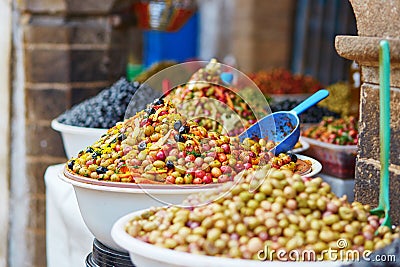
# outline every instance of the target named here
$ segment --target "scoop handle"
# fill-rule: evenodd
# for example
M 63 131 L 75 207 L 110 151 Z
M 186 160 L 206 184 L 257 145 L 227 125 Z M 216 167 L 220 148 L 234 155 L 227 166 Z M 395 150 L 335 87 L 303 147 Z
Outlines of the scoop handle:
M 386 212 L 390 210 L 389 191 L 389 180 L 390 142 L 390 53 L 389 44 L 387 40 L 382 40 L 380 43 L 380 89 L 380 139 L 381 143 L 380 160 L 381 165 L 380 188 L 380 204 L 382 204 Z
M 297 106 L 291 110 L 298 115 L 302 114 L 305 111 L 319 102 L 329 96 L 329 91 L 325 90 L 326 89 L 321 89 L 309 97 Z

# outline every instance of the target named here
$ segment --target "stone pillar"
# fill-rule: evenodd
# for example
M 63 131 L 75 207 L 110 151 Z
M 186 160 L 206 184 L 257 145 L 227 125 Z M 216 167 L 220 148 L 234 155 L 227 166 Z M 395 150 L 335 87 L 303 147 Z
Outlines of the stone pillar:
M 124 74 L 128 55 L 128 29 L 115 29 L 111 24 L 110 14 L 114 12 L 115 4 L 128 1 L 107 0 L 93 1 L 59 0 L 50 1 L 44 0 L 15 0 L 14 20 L 15 76 L 13 96 L 13 139 L 11 185 L 10 267 L 37 266 L 46 266 L 46 256 L 45 189 L 43 176 L 48 165 L 65 162 L 65 156 L 60 135 L 51 129 L 50 124 L 51 120 L 73 105 L 107 87 Z
M 361 94 L 359 151 L 356 166 L 355 199 L 363 203 L 368 203 L 375 207 L 378 203 L 380 172 L 380 149 L 379 126 L 379 41 L 386 38 L 390 43 L 391 62 L 391 134 L 390 179 L 391 214 L 394 223 L 400 224 L 400 211 L 399 207 L 400 197 L 400 91 L 400 0 L 381 1 L 377 0 L 350 0 L 356 17 L 358 32 L 358 36 L 337 36 L 335 43 L 336 49 L 341 56 L 358 62 L 361 66 L 362 78 Z
M 7 267 L 7 256 L 8 252 L 7 248 L 9 217 L 9 167 L 10 161 L 9 157 L 10 149 L 10 98 L 11 72 L 10 68 L 11 62 L 11 46 L 12 42 L 11 33 L 11 23 L 12 19 L 11 12 L 11 1 L 0 1 L 0 16 L 2 19 L 2 23 L 0 23 L 0 45 L 0 67 L 0 73 L 2 73 L 2 77 L 0 80 L 0 114 L 2 114 L 1 118 L 0 131 L 0 204 L 0 229 L 2 229 L 0 232 L 0 267 Z

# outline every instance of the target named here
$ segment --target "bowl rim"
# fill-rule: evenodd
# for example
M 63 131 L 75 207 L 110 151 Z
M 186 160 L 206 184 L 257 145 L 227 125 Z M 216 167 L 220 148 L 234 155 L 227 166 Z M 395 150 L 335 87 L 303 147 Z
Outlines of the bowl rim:
M 114 224 L 111 231 L 111 235 L 115 243 L 128 251 L 132 260 L 132 255 L 139 255 L 148 259 L 159 261 L 163 263 L 177 263 L 177 266 L 191 266 L 195 267 L 200 266 L 228 266 L 239 267 L 243 266 L 256 267 L 265 266 L 266 262 L 262 261 L 216 257 L 204 255 L 197 255 L 186 252 L 182 252 L 156 246 L 137 239 L 129 235 L 125 230 L 126 225 L 133 217 L 141 214 L 150 208 L 132 212 L 118 219 Z M 340 266 L 346 262 L 340 261 L 317 261 L 299 262 L 277 261 L 268 261 L 272 265 L 276 267 L 283 267 L 289 265 L 298 267 L 321 266 L 321 264 L 328 264 L 328 266 Z M 179 264 L 177 261 L 179 258 Z
M 312 177 L 316 175 L 321 172 L 322 168 L 322 164 L 317 160 L 311 157 L 303 155 L 298 154 L 294 154 L 296 155 L 298 159 L 303 160 L 308 160 L 312 162 L 310 170 L 312 170 L 311 171 L 300 176 L 304 177 L 302 178 L 307 178 Z
M 100 133 L 105 134 L 108 130 L 109 129 L 103 128 L 96 128 L 82 127 L 69 125 L 58 122 L 58 117 L 51 121 L 51 128 L 55 130 L 63 133 L 76 134 L 83 135 L 102 134 Z
M 195 184 L 180 185 L 168 184 L 143 184 L 102 181 L 85 177 L 72 173 L 68 169 L 65 164 L 63 170 L 60 172 L 59 177 L 63 181 L 79 187 L 102 191 L 122 192 L 137 193 L 150 190 L 153 193 L 173 194 L 179 192 L 183 194 L 196 192 L 196 190 L 204 190 L 217 188 L 227 183 L 203 184 L 199 185 Z M 311 177 L 319 173 L 322 169 L 322 164 L 315 159 L 307 156 L 296 154 L 299 160 L 307 160 L 311 161 L 310 172 L 305 173 L 301 176 L 305 178 Z
M 188 194 L 206 190 L 217 188 L 227 183 L 206 184 L 202 185 L 192 184 L 194 185 L 184 185 L 162 184 L 139 184 L 133 183 L 111 182 L 99 181 L 99 180 L 83 177 L 72 173 L 68 170 L 65 164 L 63 170 L 59 174 L 59 178 L 64 181 L 78 187 L 95 190 L 101 191 L 133 193 L 147 193 L 145 192 L 156 194 Z

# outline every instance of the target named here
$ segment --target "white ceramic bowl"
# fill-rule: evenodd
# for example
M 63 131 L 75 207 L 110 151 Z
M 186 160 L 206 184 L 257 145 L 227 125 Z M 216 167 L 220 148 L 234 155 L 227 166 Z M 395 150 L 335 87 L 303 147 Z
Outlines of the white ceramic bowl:
M 62 180 L 73 185 L 81 214 L 84 221 L 87 227 L 98 240 L 105 245 L 116 250 L 125 251 L 111 239 L 111 227 L 116 220 L 127 213 L 152 207 L 181 204 L 189 195 L 221 186 L 223 184 L 193 185 L 177 185 L 155 184 L 140 184 L 100 181 L 73 174 L 64 167 L 64 171 L 59 176 Z M 311 158 L 301 155 L 297 155 L 300 160 L 310 160 L 312 163 L 311 171 L 301 176 L 306 177 L 311 177 L 317 174 L 321 169 L 319 162 Z
M 301 176 L 305 178 L 312 177 L 316 175 L 321 172 L 322 168 L 322 166 L 320 162 L 312 158 L 307 156 L 301 155 L 296 154 L 297 158 L 304 161 L 305 160 L 307 160 L 311 162 L 311 167 L 310 171 L 301 175 Z
M 211 189 L 220 186 L 220 184 L 200 185 L 192 185 L 182 186 L 174 185 L 138 184 L 128 183 L 106 182 L 93 179 L 87 178 L 72 174 L 64 168 L 63 172 L 59 174 L 59 178 L 64 181 L 73 185 L 81 215 L 86 225 L 93 235 L 103 244 L 113 249 L 120 251 L 126 251 L 115 243 L 111 237 L 111 229 L 113 224 L 122 216 L 134 211 L 145 209 L 151 207 L 163 206 L 171 204 L 180 204 L 185 198 L 191 194 Z
M 60 123 L 54 118 L 51 123 L 51 127 L 55 130 L 61 133 L 63 143 L 67 158 L 76 157 L 82 149 L 95 143 L 101 136 L 107 132 L 107 129 L 90 128 L 73 126 L 68 125 Z
M 211 266 L 216 267 L 262 267 L 266 266 L 275 267 L 284 267 L 288 266 L 297 267 L 308 267 L 329 266 L 340 266 L 344 263 L 340 261 L 334 262 L 330 261 L 318 262 L 297 262 L 275 261 L 263 261 L 225 258 L 199 255 L 176 251 L 155 246 L 136 239 L 125 232 L 125 227 L 130 220 L 134 217 L 141 214 L 144 210 L 140 211 L 136 211 L 121 218 L 113 225 L 111 233 L 112 237 L 117 244 L 127 250 L 134 265 L 138 267 L 188 267 L 207 267 Z

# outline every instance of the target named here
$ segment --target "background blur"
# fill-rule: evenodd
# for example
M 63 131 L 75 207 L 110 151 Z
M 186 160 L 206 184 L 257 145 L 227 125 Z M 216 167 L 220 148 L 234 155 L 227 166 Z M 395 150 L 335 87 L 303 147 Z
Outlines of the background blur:
M 247 73 L 276 68 L 285 68 L 295 73 L 310 74 L 325 85 L 349 80 L 351 62 L 339 57 L 334 49 L 334 37 L 339 34 L 356 35 L 354 14 L 348 1 L 324 0 L 200 0 L 198 10 L 178 32 L 169 33 L 138 29 L 130 5 L 132 1 L 103 0 L 0 0 L 0 96 L 0 149 L 0 266 L 46 266 L 45 186 L 43 176 L 47 166 L 66 161 L 60 135 L 49 127 L 51 120 L 67 109 L 110 85 L 123 75 L 131 78 L 154 63 L 165 60 L 183 61 L 196 59 L 207 60 L 214 57 Z

